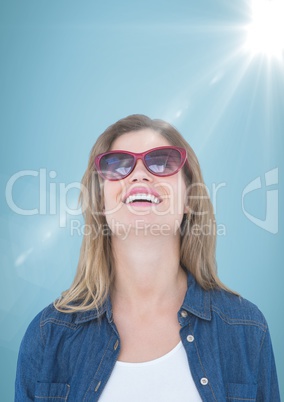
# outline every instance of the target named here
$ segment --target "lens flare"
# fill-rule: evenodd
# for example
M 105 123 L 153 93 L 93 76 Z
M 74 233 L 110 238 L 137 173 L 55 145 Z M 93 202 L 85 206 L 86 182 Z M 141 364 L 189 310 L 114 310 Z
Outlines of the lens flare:
M 247 29 L 247 37 L 245 45 L 245 49 L 251 52 L 254 56 L 257 54 L 262 54 L 270 58 L 275 57 L 279 58 L 283 57 L 284 43 L 284 0 L 251 0 L 251 6 L 252 20 Z

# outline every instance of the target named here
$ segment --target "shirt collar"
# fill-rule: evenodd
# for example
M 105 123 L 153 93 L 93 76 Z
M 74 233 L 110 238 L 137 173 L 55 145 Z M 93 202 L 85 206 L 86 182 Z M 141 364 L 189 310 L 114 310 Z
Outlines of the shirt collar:
M 189 272 L 187 272 L 187 282 L 188 286 L 187 290 L 181 309 L 186 310 L 190 313 L 202 319 L 207 320 L 211 320 L 211 307 L 210 292 L 203 289 L 200 286 Z M 110 297 L 109 295 L 103 305 L 99 308 L 90 310 L 85 312 L 80 312 L 76 313 L 75 323 L 78 324 L 84 323 L 92 320 L 100 318 L 105 312 L 107 318 L 110 323 L 113 321 L 112 316 L 112 307 Z
M 101 317 L 106 313 L 107 320 L 111 323 L 112 321 L 112 306 L 109 294 L 105 301 L 102 305 L 101 307 L 92 309 L 84 312 L 80 312 L 76 313 L 75 324 L 81 324 L 95 319 L 99 319 Z
M 193 276 L 188 272 L 187 275 L 187 282 L 188 286 L 187 290 L 181 309 L 185 310 L 194 315 L 202 319 L 207 320 L 211 320 L 211 302 L 210 291 L 205 290 L 198 284 Z

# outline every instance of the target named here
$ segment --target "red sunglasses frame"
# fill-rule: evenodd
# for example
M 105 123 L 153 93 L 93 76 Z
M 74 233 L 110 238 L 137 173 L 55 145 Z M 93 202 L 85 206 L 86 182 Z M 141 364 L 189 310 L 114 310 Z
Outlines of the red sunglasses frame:
M 185 163 L 187 159 L 187 154 L 185 149 L 181 147 L 171 146 L 163 146 L 161 147 L 157 147 L 146 151 L 141 153 L 136 153 L 128 151 L 122 150 L 116 150 L 110 151 L 100 154 L 95 157 L 95 163 L 96 169 L 102 178 L 111 181 L 115 181 L 122 180 L 129 176 L 134 170 L 137 163 L 138 159 L 142 160 L 145 167 L 151 174 L 160 177 L 165 177 L 173 175 L 177 173 L 181 170 Z M 180 165 L 177 170 L 169 174 L 157 174 L 151 171 L 147 166 L 145 162 L 145 156 L 151 152 L 159 150 L 163 150 L 164 149 L 170 149 L 175 150 L 179 152 L 181 157 L 181 161 Z M 134 162 L 133 166 L 129 172 L 124 176 L 120 178 L 110 178 L 106 177 L 100 167 L 100 162 L 102 158 L 106 155 L 117 154 L 117 153 L 130 155 L 134 157 Z

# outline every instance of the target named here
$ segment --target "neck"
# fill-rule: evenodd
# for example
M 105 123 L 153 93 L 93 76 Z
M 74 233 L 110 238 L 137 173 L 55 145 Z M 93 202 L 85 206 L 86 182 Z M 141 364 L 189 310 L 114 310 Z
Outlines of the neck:
M 178 236 L 139 236 L 129 236 L 126 241 L 116 236 L 112 237 L 112 247 L 115 263 L 115 278 L 112 296 L 113 300 L 127 303 L 129 307 L 138 308 L 141 312 L 141 306 L 145 309 L 163 305 L 172 304 L 173 300 L 182 302 L 186 289 L 186 274 L 180 266 L 180 240 Z

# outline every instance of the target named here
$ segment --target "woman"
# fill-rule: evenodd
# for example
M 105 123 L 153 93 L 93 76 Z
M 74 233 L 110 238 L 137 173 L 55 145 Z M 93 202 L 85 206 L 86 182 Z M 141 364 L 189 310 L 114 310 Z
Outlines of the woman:
M 72 286 L 52 305 L 43 310 L 31 323 L 22 342 L 19 355 L 16 383 L 16 401 L 57 401 L 144 402 L 227 401 L 280 401 L 271 342 L 265 318 L 256 307 L 225 287 L 217 277 L 215 263 L 215 224 L 212 206 L 206 191 L 197 159 L 192 149 L 176 130 L 168 123 L 141 115 L 132 115 L 110 126 L 98 139 L 91 152 L 88 167 L 83 178 L 80 199 L 88 231 L 84 236 L 77 273 Z

